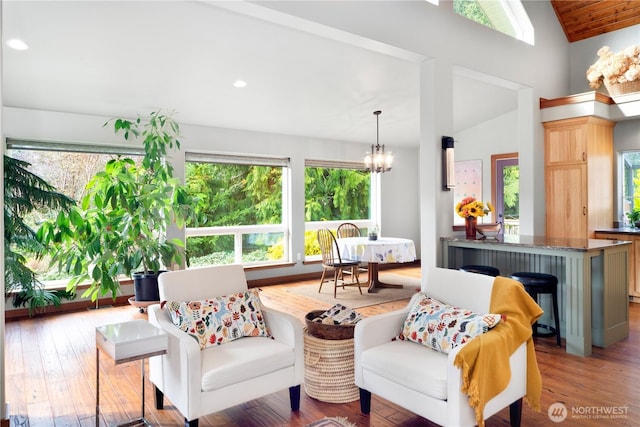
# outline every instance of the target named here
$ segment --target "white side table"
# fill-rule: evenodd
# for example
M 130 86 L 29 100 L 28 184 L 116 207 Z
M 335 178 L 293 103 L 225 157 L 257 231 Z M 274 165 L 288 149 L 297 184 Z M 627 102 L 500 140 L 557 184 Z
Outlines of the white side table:
M 142 382 L 141 411 L 141 417 L 119 426 L 150 425 L 144 416 L 145 412 L 144 392 L 145 374 L 144 362 L 146 358 L 167 353 L 168 337 L 163 331 L 145 320 L 135 320 L 96 327 L 96 427 L 99 427 L 99 355 L 101 350 L 113 359 L 116 365 L 141 359 Z

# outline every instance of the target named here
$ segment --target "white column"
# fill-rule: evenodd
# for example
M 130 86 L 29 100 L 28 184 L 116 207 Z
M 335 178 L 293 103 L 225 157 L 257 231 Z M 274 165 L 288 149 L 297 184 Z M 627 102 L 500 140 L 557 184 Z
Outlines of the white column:
M 448 60 L 439 58 L 425 61 L 420 66 L 420 167 L 419 176 L 420 198 L 421 248 L 421 261 L 423 269 L 438 265 L 440 260 L 440 236 L 451 234 L 451 227 L 453 219 L 452 202 L 452 191 L 442 191 L 441 168 L 441 139 L 443 135 L 456 137 L 452 134 L 453 126 L 453 66 Z

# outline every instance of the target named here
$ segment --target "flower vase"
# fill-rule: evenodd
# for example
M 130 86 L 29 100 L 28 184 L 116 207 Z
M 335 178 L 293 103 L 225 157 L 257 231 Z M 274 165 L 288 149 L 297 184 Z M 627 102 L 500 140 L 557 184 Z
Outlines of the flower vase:
M 477 218 L 475 217 L 469 217 L 465 218 L 465 227 L 466 239 L 476 239 L 476 230 Z

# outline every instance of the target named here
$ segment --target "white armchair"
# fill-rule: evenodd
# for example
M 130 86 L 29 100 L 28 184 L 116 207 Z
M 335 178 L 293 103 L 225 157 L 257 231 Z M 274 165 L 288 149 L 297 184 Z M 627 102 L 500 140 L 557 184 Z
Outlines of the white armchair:
M 399 334 L 413 301 L 404 309 L 367 318 L 357 323 L 354 333 L 355 359 L 355 383 L 360 389 L 360 401 L 362 413 L 369 414 L 372 393 L 411 411 L 440 425 L 460 427 L 477 425 L 476 417 L 468 402 L 468 397 L 461 392 L 462 378 L 460 369 L 454 365 L 455 357 L 466 344 L 456 347 L 448 354 L 442 353 L 425 346 L 409 341 L 391 340 Z M 434 268 L 425 273 L 422 282 L 422 291 L 441 302 L 482 313 L 489 313 L 494 277 L 448 269 Z M 510 357 L 511 378 L 506 388 L 499 394 L 487 402 L 483 414 L 484 420 L 510 405 L 511 425 L 520 425 L 522 398 L 526 395 L 527 371 L 527 345 L 522 343 Z
M 300 320 L 289 314 L 262 307 L 264 319 L 274 339 L 263 337 L 246 337 L 220 345 L 201 349 L 197 341 L 172 323 L 166 307 L 155 305 L 148 308 L 149 321 L 164 330 L 169 336 L 168 354 L 151 358 L 149 362 L 150 381 L 155 385 L 156 409 L 163 409 L 163 397 L 166 396 L 185 418 L 185 426 L 198 426 L 198 418 L 250 400 L 289 388 L 291 410 L 299 410 L 300 396 L 300 386 L 303 380 L 303 327 Z M 166 272 L 159 276 L 160 301 L 193 301 L 230 294 L 247 290 L 246 276 L 241 265 L 227 265 Z

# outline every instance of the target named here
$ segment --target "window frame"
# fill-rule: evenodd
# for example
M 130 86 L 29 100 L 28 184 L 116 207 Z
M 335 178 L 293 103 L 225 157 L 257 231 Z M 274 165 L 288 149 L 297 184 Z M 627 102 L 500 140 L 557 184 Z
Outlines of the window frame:
M 521 0 L 498 1 L 492 0 L 467 0 L 476 3 L 491 25 L 488 25 L 473 18 L 473 17 L 462 14 L 459 15 L 499 32 L 531 45 L 535 45 L 535 33 L 534 28 Z M 455 9 L 455 5 L 451 5 L 455 13 L 459 13 Z
M 370 180 L 369 185 L 370 185 L 369 192 L 370 196 L 369 203 L 369 219 L 351 219 L 316 221 L 305 221 L 304 235 L 310 231 L 316 231 L 322 228 L 327 228 L 331 230 L 336 230 L 340 224 L 347 222 L 353 223 L 362 229 L 376 227 L 380 229 L 380 220 L 381 216 L 380 201 L 380 173 L 369 173 Z M 361 162 L 312 159 L 305 159 L 305 177 L 307 168 L 345 169 L 357 171 L 365 171 L 364 166 Z M 308 255 L 304 253 L 304 262 L 311 262 L 321 260 L 321 255 Z M 304 190 L 306 203 L 306 186 Z
M 188 151 L 185 154 L 185 181 L 187 163 L 192 162 L 236 165 L 282 167 L 282 208 L 280 224 L 262 224 L 231 226 L 185 227 L 184 232 L 186 246 L 188 237 L 227 236 L 234 236 L 234 263 L 240 264 L 246 267 L 269 266 L 290 263 L 292 259 L 291 240 L 291 202 L 291 169 L 289 157 L 277 157 L 219 153 L 212 153 Z M 243 236 L 250 234 L 265 234 L 267 233 L 282 233 L 283 237 L 284 253 L 284 258 L 276 261 L 269 260 L 263 261 L 243 261 Z
M 640 157 L 640 150 L 625 150 L 619 152 L 619 161 L 618 176 L 620 200 L 619 204 L 620 214 L 623 224 L 632 226 L 634 224 L 629 224 L 629 220 L 627 216 L 627 213 L 633 210 L 636 204 L 635 197 L 634 198 L 635 191 L 630 194 L 626 194 L 627 184 L 628 182 L 635 190 L 635 185 L 633 183 L 633 173 L 629 176 L 626 175 L 625 158 L 627 154 L 637 153 Z M 637 167 L 631 167 L 630 169 L 635 171 L 640 169 L 640 165 Z M 640 200 L 637 205 L 640 207 Z M 638 187 L 640 191 L 640 186 L 638 186 Z
M 5 155 L 9 155 L 9 151 L 35 151 L 61 153 L 68 153 L 91 154 L 119 156 L 129 156 L 142 158 L 145 154 L 143 147 L 86 143 L 75 143 L 62 141 L 16 138 L 7 137 L 5 140 Z M 39 280 L 47 290 L 64 289 L 69 281 L 69 277 L 60 279 Z M 123 275 L 119 279 L 124 281 L 132 279 Z M 80 199 L 75 201 L 80 203 Z

